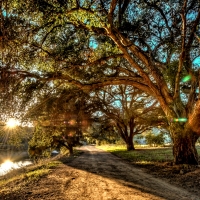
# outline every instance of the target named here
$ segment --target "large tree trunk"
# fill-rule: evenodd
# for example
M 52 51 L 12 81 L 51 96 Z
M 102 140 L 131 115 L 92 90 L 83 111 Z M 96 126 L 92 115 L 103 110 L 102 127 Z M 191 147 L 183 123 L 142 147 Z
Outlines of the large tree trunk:
M 171 137 L 173 141 L 173 149 L 174 163 L 177 164 L 181 164 L 198 165 L 198 155 L 197 151 L 195 147 L 195 144 L 199 136 L 198 135 L 191 125 L 192 122 L 190 114 L 188 117 L 185 107 L 181 101 L 181 99 L 177 100 L 171 105 L 165 106 L 167 105 L 161 105 L 163 110 L 167 116 Z M 179 119 L 183 118 L 187 118 L 187 122 L 183 122 L 179 120 Z M 193 120 L 196 120 L 195 116 Z
M 133 130 L 135 125 L 134 122 L 134 117 L 131 117 L 129 121 L 129 126 L 130 130 L 129 131 L 129 135 L 127 131 L 127 138 L 126 141 L 127 139 L 126 145 L 127 143 L 127 149 L 128 151 L 135 150 L 133 140 L 134 134 Z
M 189 130 L 183 129 L 182 132 L 179 132 L 180 130 L 178 127 L 177 130 L 173 129 L 173 132 L 171 131 L 173 142 L 173 147 L 174 163 L 177 164 L 183 164 L 198 165 L 198 155 L 197 151 L 195 147 L 195 144 L 198 138 L 197 134 L 196 134 L 191 130 Z
M 127 149 L 128 151 L 135 150 L 133 140 L 133 136 L 131 135 L 127 137 L 126 141 Z
M 73 146 L 71 145 L 67 145 L 69 146 L 69 151 L 71 157 L 73 154 Z

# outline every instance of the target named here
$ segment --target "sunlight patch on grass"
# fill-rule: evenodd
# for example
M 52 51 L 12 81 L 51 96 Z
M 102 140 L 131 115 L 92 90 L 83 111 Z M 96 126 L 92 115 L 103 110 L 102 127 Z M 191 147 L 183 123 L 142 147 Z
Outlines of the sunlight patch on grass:
M 24 177 L 30 181 L 37 180 L 41 178 L 43 176 L 48 174 L 50 169 L 39 169 L 26 173 Z
M 112 153 L 124 159 L 126 159 L 134 163 L 140 163 L 159 162 L 166 162 L 173 161 L 173 159 L 172 148 L 143 148 L 137 149 L 133 151 L 127 151 L 125 146 L 111 145 L 113 146 L 106 145 L 104 146 L 102 146 L 96 147 L 101 149 Z
M 106 151 L 113 152 L 118 151 L 116 150 L 123 151 L 127 151 L 125 146 L 123 145 L 104 145 L 102 146 L 95 146 L 98 148 Z
M 54 161 L 47 163 L 47 165 L 45 167 L 45 168 L 50 169 L 54 169 L 55 168 L 60 164 L 62 164 L 62 162 L 60 161 Z
M 154 162 L 150 161 L 139 161 L 137 162 L 138 161 L 134 162 L 137 164 L 141 164 L 145 165 L 150 164 L 154 164 Z

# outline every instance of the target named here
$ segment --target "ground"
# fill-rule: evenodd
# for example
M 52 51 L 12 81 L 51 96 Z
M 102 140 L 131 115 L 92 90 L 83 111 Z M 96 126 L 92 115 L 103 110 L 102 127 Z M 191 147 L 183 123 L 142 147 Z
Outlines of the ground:
M 12 200 L 77 200 L 157 200 L 200 200 L 200 191 L 197 190 L 200 188 L 200 168 L 194 167 L 182 166 L 182 168 L 172 166 L 168 163 L 158 165 L 139 168 L 130 163 L 102 150 L 98 149 L 93 146 L 85 146 L 81 148 L 82 154 L 76 158 L 61 158 L 62 163 L 52 169 L 45 175 L 38 179 L 30 181 L 19 180 L 19 179 L 9 183 L 1 188 L 0 197 L 1 200 L 7 199 Z

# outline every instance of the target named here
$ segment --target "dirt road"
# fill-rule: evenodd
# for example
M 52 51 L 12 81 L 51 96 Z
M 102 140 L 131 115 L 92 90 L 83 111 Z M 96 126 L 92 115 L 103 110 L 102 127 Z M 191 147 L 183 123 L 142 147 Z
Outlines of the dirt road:
M 143 173 L 140 169 L 135 168 L 132 166 L 124 162 L 120 159 L 110 154 L 96 148 L 92 146 L 86 146 L 82 148 L 86 152 L 77 159 L 72 162 L 69 166 L 73 167 L 71 175 L 74 177 L 73 181 L 69 183 L 68 187 L 66 187 L 66 193 L 69 197 L 70 200 L 75 199 L 81 199 L 102 200 L 106 199 L 119 200 L 165 200 L 163 199 L 172 200 L 195 200 L 200 199 L 200 197 L 196 197 L 184 190 L 168 184 L 147 174 Z
M 11 198 L 29 200 L 33 199 L 36 200 L 48 199 L 49 200 L 200 200 L 200 198 L 190 193 L 183 189 L 176 187 L 145 173 L 141 170 L 132 166 L 119 158 L 116 157 L 111 154 L 95 148 L 94 146 L 85 146 L 80 149 L 85 152 L 80 156 L 72 161 L 61 165 L 50 173 L 47 177 L 42 178 L 38 182 L 31 185 L 25 185 Z M 5 199 L 11 199 L 8 195 Z

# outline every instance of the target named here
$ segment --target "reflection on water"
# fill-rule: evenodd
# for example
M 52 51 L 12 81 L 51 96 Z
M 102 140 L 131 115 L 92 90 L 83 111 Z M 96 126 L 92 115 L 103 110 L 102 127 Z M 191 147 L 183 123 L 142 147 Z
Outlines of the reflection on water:
M 13 162 L 9 160 L 6 160 L 5 162 L 0 165 L 0 176 L 4 175 L 10 171 L 14 169 L 16 169 L 32 164 L 32 162 L 30 161 L 25 161 Z

